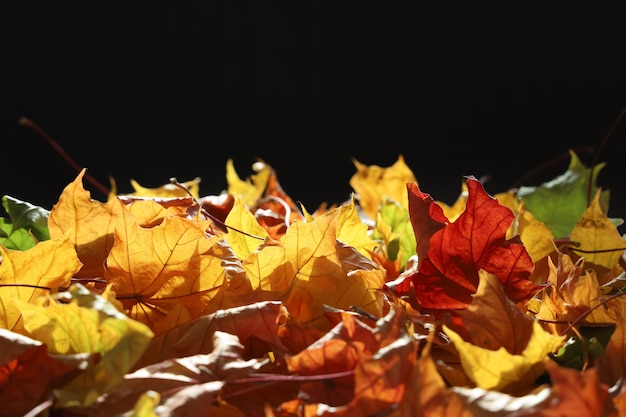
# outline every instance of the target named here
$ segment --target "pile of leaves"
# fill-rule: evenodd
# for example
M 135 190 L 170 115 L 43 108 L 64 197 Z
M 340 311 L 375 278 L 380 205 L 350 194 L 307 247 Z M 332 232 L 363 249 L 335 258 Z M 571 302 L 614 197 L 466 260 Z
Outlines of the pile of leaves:
M 135 193 L 119 196 L 113 189 L 106 202 L 95 201 L 83 185 L 85 169 L 68 185 L 50 211 L 6 195 L 2 201 L 8 217 L 0 220 L 0 413 L 4 416 L 295 416 L 626 416 L 626 360 L 625 239 L 617 232 L 622 220 L 608 218 L 609 193 L 594 185 L 602 164 L 587 169 L 573 151 L 567 172 L 537 187 L 522 187 L 492 196 L 474 176 L 462 179 L 458 200 L 451 207 L 424 193 L 401 155 L 391 167 L 367 166 L 354 160 L 356 172 L 349 182 L 354 191 L 350 201 L 309 211 L 285 194 L 272 167 L 259 160 L 252 176 L 241 180 L 230 159 L 225 167 L 228 190 L 216 196 L 198 196 L 199 179 L 147 189 L 132 181 Z

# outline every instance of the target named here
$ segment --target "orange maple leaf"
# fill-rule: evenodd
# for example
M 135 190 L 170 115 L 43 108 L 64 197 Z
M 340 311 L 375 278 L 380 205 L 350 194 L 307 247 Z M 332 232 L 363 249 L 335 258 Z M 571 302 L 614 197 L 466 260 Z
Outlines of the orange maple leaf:
M 1 415 L 8 417 L 18 417 L 23 416 L 40 404 L 51 394 L 52 390 L 63 386 L 79 375 L 89 359 L 89 355 L 60 355 L 50 354 L 45 344 L 23 335 L 11 332 L 5 329 L 0 329 L 0 403 L 2 407 Z
M 541 417 L 585 416 L 604 417 L 618 417 L 609 394 L 608 387 L 599 381 L 597 369 L 591 368 L 581 371 L 561 366 L 552 361 L 547 359 L 544 365 L 549 374 L 553 387 L 553 405 L 541 411 Z
M 103 264 L 113 244 L 113 232 L 116 221 L 114 211 L 119 208 L 119 203 L 102 203 L 91 199 L 90 193 L 83 188 L 82 181 L 87 169 L 82 169 L 73 182 L 66 186 L 59 199 L 50 212 L 48 223 L 51 240 L 68 233 L 76 249 L 77 254 L 83 265 L 80 271 L 76 274 L 76 278 L 88 278 L 103 277 Z
M 340 208 L 336 208 L 306 223 L 299 221 L 293 223 L 279 241 L 268 239 L 242 263 L 249 278 L 257 293 L 257 299 L 273 299 L 283 301 L 291 315 L 303 322 L 320 329 L 325 329 L 328 325 L 323 316 L 324 304 L 346 309 L 352 305 L 356 305 L 377 316 L 381 314 L 376 303 L 375 292 L 383 286 L 384 274 L 375 263 L 352 247 L 337 240 L 337 223 L 340 213 Z
M 166 217 L 161 224 L 151 228 L 141 227 L 137 220 L 128 209 L 122 209 L 115 230 L 115 242 L 106 260 L 104 276 L 107 282 L 111 283 L 116 296 L 124 305 L 131 317 L 150 326 L 157 334 L 197 317 L 208 309 L 216 310 L 221 307 L 218 300 L 214 306 L 210 306 L 218 291 L 222 286 L 227 284 L 227 270 L 221 266 L 225 258 L 236 259 L 231 249 L 217 236 L 207 235 L 206 231 L 211 221 L 195 221 L 181 217 Z

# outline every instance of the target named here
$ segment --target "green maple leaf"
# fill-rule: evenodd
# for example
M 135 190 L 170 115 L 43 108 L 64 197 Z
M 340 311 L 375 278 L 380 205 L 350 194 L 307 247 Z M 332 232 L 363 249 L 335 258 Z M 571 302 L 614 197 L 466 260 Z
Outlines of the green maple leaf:
M 25 250 L 34 246 L 37 242 L 51 239 L 50 238 L 47 225 L 49 211 L 41 207 L 35 206 L 27 202 L 22 201 L 6 195 L 2 197 L 2 203 L 5 210 L 9 216 L 8 218 L 0 218 L 0 243 L 9 249 L 20 250 Z
M 531 186 L 521 186 L 516 195 L 525 202 L 526 207 L 537 219 L 545 224 L 556 238 L 567 237 L 581 217 L 588 204 L 588 182 L 591 178 L 592 183 L 591 196 L 595 195 L 598 189 L 596 182 L 598 174 L 606 164 L 602 163 L 596 165 L 591 175 L 591 169 L 584 166 L 576 154 L 570 149 L 571 160 L 567 172 L 537 187 Z M 600 202 L 606 214 L 608 209 L 609 197 L 609 190 L 601 191 Z

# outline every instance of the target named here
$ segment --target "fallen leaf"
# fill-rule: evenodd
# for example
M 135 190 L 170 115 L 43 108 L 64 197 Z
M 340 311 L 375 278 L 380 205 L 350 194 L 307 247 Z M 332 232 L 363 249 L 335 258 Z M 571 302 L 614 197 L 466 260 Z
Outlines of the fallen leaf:
M 6 249 L 0 244 L 0 253 L 2 257 L 0 264 L 0 318 L 0 326 L 15 332 L 24 333 L 20 310 L 16 304 L 17 299 L 24 302 L 34 302 L 39 298 L 58 291 L 59 289 L 69 287 L 71 278 L 79 271 L 82 265 L 78 258 L 73 244 L 68 235 L 42 242 L 30 249 L 23 251 Z

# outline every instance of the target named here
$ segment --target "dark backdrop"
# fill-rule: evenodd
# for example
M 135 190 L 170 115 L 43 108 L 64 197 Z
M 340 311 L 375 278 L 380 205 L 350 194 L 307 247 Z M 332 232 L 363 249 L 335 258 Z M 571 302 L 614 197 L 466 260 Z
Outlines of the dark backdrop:
M 77 173 L 34 132 L 16 124 L 22 115 L 36 122 L 97 179 L 108 186 L 108 175 L 116 177 L 120 192 L 130 192 L 130 177 L 149 187 L 159 186 L 174 176 L 183 182 L 200 175 L 202 195 L 218 194 L 226 187 L 225 164 L 232 157 L 241 176 L 248 176 L 256 156 L 273 165 L 286 192 L 312 210 L 323 202 L 343 202 L 352 192 L 348 182 L 355 170 L 351 157 L 365 164 L 391 166 L 402 153 L 424 191 L 451 204 L 457 198 L 463 175 L 492 176 L 485 189 L 491 193 L 503 191 L 539 165 L 557 158 L 556 165 L 525 181 L 532 186 L 563 172 L 569 162 L 568 149 L 581 149 L 581 158 L 589 165 L 611 125 L 626 106 L 625 27 L 622 14 L 606 2 L 578 4 L 561 2 L 430 2 L 212 1 L 2 2 L 0 9 L 2 38 L 0 195 L 8 194 L 49 208 Z M 599 182 L 613 194 L 610 215 L 626 218 L 624 159 L 626 152 L 626 126 L 620 125 L 598 158 L 607 163 Z M 103 200 L 107 197 L 86 183 L 94 198 Z

